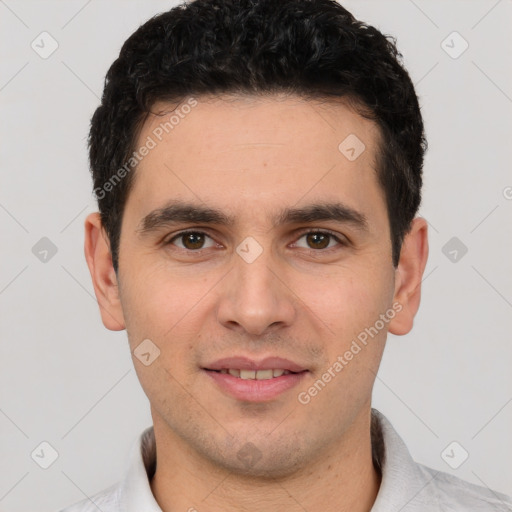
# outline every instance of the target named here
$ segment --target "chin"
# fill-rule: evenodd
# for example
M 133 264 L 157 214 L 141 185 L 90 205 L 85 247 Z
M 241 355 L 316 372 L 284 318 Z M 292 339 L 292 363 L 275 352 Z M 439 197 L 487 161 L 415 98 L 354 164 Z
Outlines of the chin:
M 203 456 L 209 459 L 215 466 L 220 467 L 227 471 L 249 479 L 272 480 L 286 479 L 308 465 L 308 458 L 299 441 L 291 436 L 274 440 L 270 442 L 264 434 L 254 436 L 252 441 L 239 440 L 234 444 L 230 443 L 230 447 L 221 445 L 203 447 Z M 309 459 L 313 458 L 312 452 Z

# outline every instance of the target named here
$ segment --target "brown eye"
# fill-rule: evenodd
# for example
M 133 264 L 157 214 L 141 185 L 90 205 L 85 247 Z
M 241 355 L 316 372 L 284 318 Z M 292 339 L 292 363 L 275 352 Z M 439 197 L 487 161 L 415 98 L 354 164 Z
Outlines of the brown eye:
M 334 234 L 327 231 L 310 231 L 302 234 L 294 245 L 301 248 L 312 250 L 335 249 L 336 245 L 340 247 L 346 246 L 344 239 L 339 237 Z
M 306 239 L 309 246 L 314 249 L 323 249 L 328 247 L 331 236 L 327 234 L 323 233 L 310 233 L 306 235 Z
M 209 236 L 201 232 L 190 231 L 188 232 L 183 232 L 173 237 L 168 243 L 171 244 L 176 245 L 180 248 L 191 251 L 198 250 L 214 246 L 215 245 L 213 241 Z M 205 247 L 206 238 L 211 240 L 210 245 Z
M 189 233 L 182 235 L 183 245 L 188 249 L 200 249 L 204 243 L 204 235 L 197 233 Z

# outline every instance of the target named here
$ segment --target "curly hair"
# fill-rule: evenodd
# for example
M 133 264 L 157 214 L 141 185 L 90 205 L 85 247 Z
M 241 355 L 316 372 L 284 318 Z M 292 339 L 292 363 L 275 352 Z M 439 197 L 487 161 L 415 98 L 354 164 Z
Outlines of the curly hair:
M 196 0 L 175 7 L 150 19 L 136 30 L 125 42 L 118 57 L 107 72 L 101 103 L 92 117 L 88 143 L 91 172 L 103 226 L 109 239 L 113 265 L 117 273 L 119 244 L 124 206 L 133 183 L 134 172 L 123 172 L 123 179 L 108 187 L 133 153 L 138 135 L 156 101 L 182 101 L 187 97 L 204 95 L 285 93 L 312 99 L 346 98 L 360 115 L 375 122 L 381 135 L 376 157 L 378 180 L 385 194 L 391 235 L 393 265 L 397 266 L 403 240 L 420 205 L 423 159 L 427 146 L 421 113 L 412 81 L 402 64 L 402 56 L 397 49 L 395 39 L 360 21 L 334 0 Z

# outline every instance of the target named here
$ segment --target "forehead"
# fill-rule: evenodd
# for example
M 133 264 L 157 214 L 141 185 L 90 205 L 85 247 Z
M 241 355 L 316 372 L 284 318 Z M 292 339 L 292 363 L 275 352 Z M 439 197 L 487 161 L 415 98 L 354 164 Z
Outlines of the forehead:
M 294 203 L 306 196 L 310 199 L 317 199 L 326 195 L 357 204 L 382 200 L 377 178 L 375 157 L 380 137 L 377 125 L 356 113 L 345 101 L 322 101 L 274 95 L 262 97 L 250 96 L 199 97 L 185 100 L 179 104 L 163 103 L 155 104 L 139 135 L 137 148 L 147 145 L 152 147 L 138 164 L 131 194 L 151 208 L 167 202 L 170 194 L 177 199 L 195 199 L 217 206 L 230 207 L 234 212 L 237 206 L 248 208 L 253 201 L 283 201 Z

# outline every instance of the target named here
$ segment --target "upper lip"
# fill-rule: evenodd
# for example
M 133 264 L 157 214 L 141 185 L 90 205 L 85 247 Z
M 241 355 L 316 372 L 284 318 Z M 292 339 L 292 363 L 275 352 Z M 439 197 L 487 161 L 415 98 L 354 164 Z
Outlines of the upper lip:
M 247 357 L 239 356 L 237 357 L 230 357 L 222 358 L 204 366 L 203 368 L 209 370 L 234 369 L 259 371 L 257 370 L 280 369 L 287 370 L 291 372 L 301 372 L 308 369 L 287 359 L 279 357 L 268 357 L 258 361 Z

